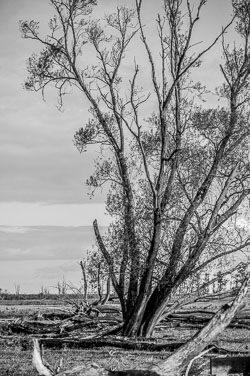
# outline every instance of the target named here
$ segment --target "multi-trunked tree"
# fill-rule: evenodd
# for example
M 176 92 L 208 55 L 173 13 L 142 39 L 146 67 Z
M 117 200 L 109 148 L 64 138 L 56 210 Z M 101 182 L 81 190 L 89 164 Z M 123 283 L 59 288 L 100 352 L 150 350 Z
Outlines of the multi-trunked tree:
M 90 101 L 91 117 L 75 135 L 75 143 L 80 152 L 85 151 L 87 146 L 94 144 L 101 152 L 95 171 L 88 181 L 90 188 L 96 189 L 106 183 L 110 185 L 107 197 L 107 209 L 113 220 L 106 235 L 101 237 L 97 222 L 93 223 L 98 246 L 106 262 L 113 286 L 120 300 L 124 322 L 122 333 L 127 336 L 151 336 L 158 321 L 174 309 L 175 296 L 180 296 L 183 284 L 204 269 L 208 269 L 222 258 L 247 249 L 250 243 L 249 235 L 238 219 L 250 195 L 250 172 L 248 159 L 250 56 L 249 46 L 250 26 L 250 8 L 248 0 L 232 1 L 232 20 L 213 41 L 202 49 L 201 44 L 192 40 L 207 1 L 158 0 L 159 12 L 156 21 L 155 36 L 149 35 L 143 21 L 144 0 L 136 0 L 132 10 L 122 6 L 117 8 L 115 13 L 98 20 L 91 19 L 92 8 L 98 6 L 94 0 L 50 0 L 56 15 L 49 21 L 49 34 L 43 38 L 39 33 L 39 24 L 34 21 L 20 21 L 22 37 L 36 40 L 42 47 L 40 54 L 31 56 L 28 61 L 28 77 L 25 83 L 27 89 L 45 92 L 47 85 L 53 85 L 57 89 L 60 106 L 66 93 L 73 88 Z M 191 81 L 193 72 L 203 68 L 201 62 L 213 49 L 214 45 L 220 43 L 224 62 L 218 67 L 224 82 L 215 92 L 223 103 L 214 108 L 209 108 L 209 103 L 203 104 L 202 97 L 207 95 L 205 88 L 199 83 Z M 238 42 L 231 47 L 226 41 L 227 30 L 237 33 Z M 138 62 L 144 52 L 145 58 L 143 65 Z M 149 72 L 147 65 L 151 72 L 145 80 L 144 71 Z M 146 90 L 142 87 L 144 78 Z

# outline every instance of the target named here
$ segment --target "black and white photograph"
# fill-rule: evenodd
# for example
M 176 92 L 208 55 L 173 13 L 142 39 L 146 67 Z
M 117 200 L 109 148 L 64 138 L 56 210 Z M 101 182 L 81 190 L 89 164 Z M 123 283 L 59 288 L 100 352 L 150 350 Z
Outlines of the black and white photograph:
M 0 347 L 0 376 L 126 376 L 207 376 L 250 375 L 250 173 L 250 0 L 0 0 Z

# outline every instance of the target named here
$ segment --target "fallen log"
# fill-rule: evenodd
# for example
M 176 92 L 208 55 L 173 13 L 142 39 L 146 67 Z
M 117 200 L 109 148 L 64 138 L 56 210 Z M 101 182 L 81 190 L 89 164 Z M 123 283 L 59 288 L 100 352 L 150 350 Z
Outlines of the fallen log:
M 210 311 L 192 311 L 182 312 L 178 311 L 178 312 L 172 314 L 168 316 L 165 320 L 161 321 L 158 327 L 163 325 L 164 323 L 167 324 L 183 325 L 183 324 L 199 328 L 203 325 L 207 324 L 211 318 L 215 313 Z M 238 314 L 232 321 L 229 325 L 230 328 L 243 328 L 250 329 L 250 316 L 243 314 Z
M 26 320 L 28 319 L 9 320 L 4 322 L 0 325 L 3 331 L 10 331 L 13 333 L 19 333 L 39 335 L 43 334 L 60 335 L 65 335 L 77 330 L 82 329 L 101 328 L 102 332 L 97 334 L 97 336 L 106 335 L 110 334 L 114 331 L 119 331 L 119 328 L 122 327 L 122 318 L 102 317 L 91 319 L 87 317 L 80 316 L 76 316 L 69 319 L 53 321 L 49 320 Z M 182 317 L 178 312 L 178 315 L 170 317 L 161 322 L 156 328 L 159 329 L 166 329 L 173 325 L 176 326 L 180 326 L 183 328 L 188 328 L 199 329 L 209 322 L 209 318 L 192 316 L 184 314 Z M 229 327 L 234 328 L 241 328 L 250 330 L 250 319 L 235 319 L 230 323 Z
M 228 326 L 237 312 L 244 304 L 244 299 L 247 293 L 249 278 L 249 274 L 245 279 L 240 289 L 238 294 L 232 303 L 224 305 L 212 318 L 207 325 L 192 338 L 178 349 L 164 361 L 152 366 L 145 370 L 141 371 L 132 370 L 112 372 L 100 367 L 94 367 L 91 365 L 79 366 L 75 368 L 58 374 L 58 376 L 74 375 L 83 376 L 101 376 L 120 375 L 135 376 L 139 375 L 158 376 L 180 376 L 187 366 L 189 370 L 190 364 L 195 357 L 196 359 L 215 338 L 218 334 Z M 41 376 L 51 376 L 55 375 L 55 372 L 49 370 L 44 364 L 42 359 L 38 341 L 35 338 L 34 343 L 33 363 Z M 88 339 L 92 341 L 94 339 Z
M 68 319 L 72 317 L 72 313 L 63 312 L 57 311 L 59 312 L 53 312 L 43 313 L 42 315 L 44 319 L 49 320 L 63 320 Z
M 133 370 L 111 371 L 106 369 L 98 366 L 98 365 L 91 363 L 86 364 L 81 366 L 77 366 L 70 370 L 64 371 L 59 373 L 55 370 L 49 365 L 44 363 L 44 361 L 42 357 L 41 350 L 38 340 L 34 338 L 33 362 L 35 368 L 40 376 L 55 376 L 53 375 L 62 376 L 72 375 L 83 376 L 158 376 L 157 372 L 150 370 Z
M 102 337 L 80 338 L 43 338 L 39 341 L 47 348 L 53 348 L 60 349 L 65 347 L 70 348 L 81 348 L 106 347 L 108 346 L 131 350 L 145 350 L 156 351 L 165 350 L 171 352 L 175 350 L 185 343 L 183 341 L 163 342 L 158 342 L 147 340 L 142 340 L 134 339 L 123 337 Z
M 8 330 L 14 333 L 36 334 L 45 334 L 56 333 L 54 334 L 60 333 L 60 326 L 61 322 L 59 323 L 50 322 L 46 321 L 42 322 L 38 321 L 31 321 L 19 319 L 15 320 L 8 323 Z
M 90 348 L 111 347 L 119 348 L 127 350 L 133 350 L 148 351 L 155 352 L 164 350 L 171 353 L 179 348 L 186 343 L 179 341 L 164 342 L 158 343 L 146 342 L 130 341 L 114 340 L 110 339 L 98 338 L 89 337 L 84 339 L 74 338 L 41 338 L 40 341 L 46 348 L 57 349 L 67 348 L 84 349 Z M 244 351 L 238 351 L 228 350 L 218 345 L 221 342 L 216 340 L 211 342 L 211 346 L 213 346 L 215 350 L 212 352 L 217 353 L 222 353 L 226 352 L 231 354 L 234 353 L 236 354 L 241 353 L 245 354 L 250 352 L 248 350 Z M 233 343 L 242 343 L 242 339 L 236 340 L 238 339 L 228 339 L 224 342 Z M 250 339 L 246 339 L 243 343 L 249 343 Z M 21 345 L 22 347 L 22 340 Z
M 192 338 L 166 360 L 155 366 L 151 367 L 151 370 L 157 372 L 161 376 L 168 375 L 175 376 L 179 376 L 192 360 L 197 356 L 214 340 L 216 336 L 228 326 L 237 313 L 245 304 L 244 299 L 247 293 L 250 275 L 248 273 L 237 295 L 231 304 L 225 304 L 212 318 L 206 326 L 202 329 Z
M 52 334 L 56 335 L 60 334 L 64 334 L 80 329 L 93 327 L 98 328 L 105 326 L 109 326 L 110 331 L 112 327 L 122 323 L 121 318 L 108 317 L 92 318 L 82 315 L 77 315 L 64 320 L 55 321 L 45 320 L 30 320 L 24 319 L 12 320 L 8 322 L 7 326 L 5 325 L 6 329 L 7 329 L 13 333 L 38 334 Z

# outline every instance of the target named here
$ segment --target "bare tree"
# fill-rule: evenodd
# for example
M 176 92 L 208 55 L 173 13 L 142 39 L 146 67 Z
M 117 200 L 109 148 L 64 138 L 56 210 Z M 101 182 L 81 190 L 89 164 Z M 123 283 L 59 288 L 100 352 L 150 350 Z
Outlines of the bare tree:
M 239 223 L 240 214 L 250 194 L 249 184 L 250 180 L 248 153 L 249 123 L 249 60 L 250 12 L 248 0 L 232 0 L 234 17 L 215 39 L 200 51 L 193 41 L 193 32 L 199 20 L 206 1 L 162 0 L 162 11 L 157 20 L 160 59 L 154 57 L 142 18 L 143 0 L 135 0 L 135 10 L 119 7 L 116 13 L 99 20 L 89 20 L 90 9 L 97 2 L 89 0 L 49 0 L 57 13 L 49 22 L 50 34 L 42 38 L 38 32 L 38 23 L 34 21 L 24 21 L 20 22 L 23 38 L 38 40 L 43 49 L 39 55 L 32 55 L 28 62 L 29 75 L 25 85 L 27 89 L 44 91 L 49 84 L 57 87 L 60 106 L 69 88 L 76 87 L 90 102 L 92 117 L 75 135 L 75 144 L 82 153 L 92 143 L 101 147 L 102 155 L 96 164 L 96 170 L 87 183 L 93 190 L 108 182 L 110 189 L 107 199 L 107 210 L 115 218 L 106 237 L 101 236 L 96 220 L 93 228 L 99 248 L 106 261 L 114 288 L 120 300 L 124 319 L 123 334 L 129 336 L 140 335 L 151 336 L 156 324 L 167 311 L 168 304 L 181 290 L 184 283 L 202 270 L 211 268 L 218 260 L 244 250 L 250 245 L 249 235 Z M 223 104 L 216 108 L 203 108 L 197 100 L 205 93 L 202 84 L 192 82 L 192 71 L 201 67 L 201 61 L 222 36 L 224 63 L 219 67 L 225 82 L 216 90 Z M 132 62 L 135 69 L 128 80 L 124 74 L 123 67 L 128 47 L 135 40 L 143 45 L 151 72 L 152 92 L 147 94 L 141 87 L 139 79 L 142 69 L 133 55 Z M 242 41 L 231 48 L 226 41 L 225 31 L 233 24 Z M 85 59 L 89 49 L 95 51 L 96 59 L 91 66 Z M 144 116 L 149 103 L 155 105 L 154 113 Z
M 48 288 L 43 286 L 43 284 L 40 289 L 40 294 L 43 295 L 49 295 L 50 293 Z
M 88 278 L 89 282 L 94 288 L 94 292 L 98 294 L 98 299 L 94 304 L 106 304 L 109 298 L 111 289 L 111 280 L 109 272 L 105 259 L 102 254 L 95 249 L 91 250 L 93 251 L 88 251 L 87 257 L 84 264 L 85 266 L 85 274 Z
M 18 296 L 20 295 L 20 291 L 21 289 L 20 284 L 15 284 L 17 283 L 14 284 L 15 290 L 15 295 Z
M 84 290 L 83 297 L 84 300 L 87 300 L 88 292 L 88 282 L 86 270 L 86 261 L 81 260 L 80 263 L 81 269 L 82 271 L 83 285 Z
M 59 280 L 57 283 L 56 288 L 58 292 L 58 295 L 65 295 L 67 290 L 67 283 L 64 277 L 63 276 L 63 280 L 60 282 Z

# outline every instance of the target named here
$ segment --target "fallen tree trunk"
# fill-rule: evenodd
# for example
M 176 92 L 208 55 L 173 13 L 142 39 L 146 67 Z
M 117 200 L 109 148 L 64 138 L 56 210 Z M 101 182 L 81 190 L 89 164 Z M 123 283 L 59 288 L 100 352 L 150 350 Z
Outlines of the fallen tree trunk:
M 179 376 L 187 366 L 191 360 L 204 350 L 204 348 L 210 344 L 214 338 L 230 324 L 236 313 L 244 304 L 244 299 L 248 289 L 249 275 L 247 275 L 237 295 L 231 305 L 227 304 L 222 307 L 212 318 L 207 325 L 192 338 L 165 361 L 152 367 L 151 370 L 155 371 L 161 376 L 171 375 L 172 376 Z
M 60 349 L 65 347 L 70 348 L 86 348 L 111 346 L 113 347 L 132 350 L 145 350 L 156 351 L 165 350 L 171 352 L 177 349 L 185 343 L 179 341 L 155 343 L 155 341 L 150 341 L 146 340 L 144 341 L 135 339 L 120 337 L 99 337 L 95 338 L 91 337 L 92 338 L 43 338 L 39 341 L 47 348 L 53 348 Z
M 93 320 L 89 319 L 84 320 L 65 320 L 58 322 L 38 321 L 20 320 L 16 320 L 12 322 L 8 323 L 8 330 L 14 333 L 37 334 L 52 334 L 56 335 L 69 332 L 85 327 L 92 326 L 95 324 Z
M 190 340 L 176 351 L 164 361 L 150 367 L 146 370 L 140 370 L 114 371 L 110 371 L 100 367 L 91 365 L 79 366 L 67 371 L 58 373 L 58 376 L 74 375 L 83 376 L 109 376 L 113 375 L 122 376 L 122 375 L 133 376 L 143 375 L 148 376 L 180 376 L 194 358 L 198 356 L 214 339 L 219 333 L 227 327 L 234 317 L 237 311 L 243 306 L 248 287 L 249 274 L 245 279 L 238 294 L 230 306 L 230 304 L 224 305 L 212 318 L 204 328 Z M 39 344 L 37 340 L 34 340 L 34 346 L 33 363 L 41 376 L 52 376 L 56 374 L 44 365 L 41 355 Z
M 198 328 L 207 324 L 212 317 L 216 312 L 206 311 L 195 311 L 189 312 L 182 311 L 184 312 L 177 312 L 168 316 L 166 320 L 161 321 L 157 328 L 165 326 L 167 327 L 168 324 L 180 325 L 181 326 L 186 325 L 189 327 Z M 237 317 L 235 317 L 229 325 L 230 328 L 245 328 L 250 329 L 250 317 L 245 315 L 240 315 Z
M 58 321 L 39 320 L 33 320 L 21 319 L 9 321 L 6 327 L 8 330 L 14 333 L 37 334 L 54 334 L 55 336 L 59 334 L 66 334 L 73 331 L 84 328 L 103 328 L 103 326 L 108 326 L 111 331 L 112 327 L 116 327 L 122 323 L 122 319 L 119 317 L 107 316 L 103 317 L 89 318 L 87 315 L 81 314 L 75 315 L 67 319 Z

